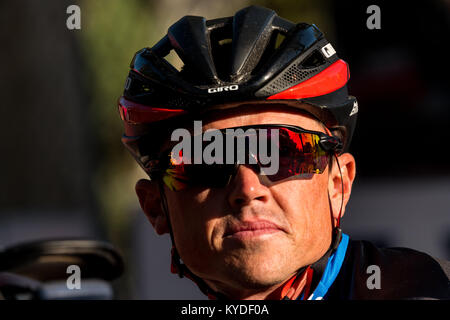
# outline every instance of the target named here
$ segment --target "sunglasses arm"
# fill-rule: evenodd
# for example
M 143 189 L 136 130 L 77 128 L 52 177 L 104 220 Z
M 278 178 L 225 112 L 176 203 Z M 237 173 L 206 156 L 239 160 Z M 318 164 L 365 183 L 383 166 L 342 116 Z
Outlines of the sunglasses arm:
M 334 136 L 330 136 L 324 135 L 320 138 L 319 142 L 320 146 L 326 151 L 329 152 L 335 152 L 339 154 L 343 149 L 343 145 L 342 141 L 338 138 Z

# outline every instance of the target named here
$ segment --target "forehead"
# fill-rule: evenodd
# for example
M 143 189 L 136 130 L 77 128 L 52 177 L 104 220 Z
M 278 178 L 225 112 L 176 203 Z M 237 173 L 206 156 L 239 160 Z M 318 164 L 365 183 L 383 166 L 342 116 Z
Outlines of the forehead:
M 251 125 L 268 124 L 282 124 L 298 126 L 308 130 L 325 132 L 325 126 L 312 116 L 303 110 L 278 104 L 270 104 L 262 105 L 250 104 L 228 109 L 212 110 L 200 117 L 195 117 L 195 119 L 184 119 L 173 127 L 168 127 L 169 131 L 165 131 L 168 135 L 163 138 L 160 150 L 166 149 L 175 144 L 170 138 L 172 131 L 178 128 L 182 128 L 186 129 L 192 133 L 194 124 L 193 120 L 202 121 L 203 131 L 210 129 L 220 129 Z
M 296 109 L 282 105 L 247 105 L 227 110 L 218 110 L 208 114 L 207 116 L 202 119 L 203 129 L 220 129 L 241 126 L 264 124 L 282 124 L 299 126 L 305 129 L 324 132 L 324 126 L 317 120 L 307 113 L 299 109 Z

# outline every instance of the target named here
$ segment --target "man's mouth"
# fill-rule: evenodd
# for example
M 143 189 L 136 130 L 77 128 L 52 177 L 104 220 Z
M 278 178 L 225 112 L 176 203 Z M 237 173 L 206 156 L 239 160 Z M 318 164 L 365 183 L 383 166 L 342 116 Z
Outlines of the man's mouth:
M 247 239 L 268 235 L 279 232 L 284 230 L 276 224 L 272 222 L 265 220 L 257 220 L 255 221 L 242 221 L 235 223 L 229 225 L 226 229 L 224 234 L 224 238 Z

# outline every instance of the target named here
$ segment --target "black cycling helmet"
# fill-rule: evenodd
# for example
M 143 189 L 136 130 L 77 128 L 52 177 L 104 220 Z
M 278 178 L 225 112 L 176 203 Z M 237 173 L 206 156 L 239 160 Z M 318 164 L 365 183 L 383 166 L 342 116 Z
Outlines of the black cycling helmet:
M 239 11 L 232 17 L 209 20 L 196 16 L 185 16 L 169 28 L 167 35 L 151 48 L 145 48 L 137 52 L 132 61 L 123 96 L 119 100 L 119 110 L 125 125 L 125 133 L 121 139 L 147 173 L 151 165 L 153 147 L 148 147 L 156 138 L 148 135 L 152 127 L 187 115 L 198 115 L 212 109 L 239 107 L 248 104 L 281 104 L 302 109 L 317 118 L 333 132 L 339 132 L 344 144 L 344 150 L 348 148 L 356 122 L 358 106 L 355 97 L 349 96 L 347 90 L 349 71 L 347 63 L 337 57 L 335 50 L 316 26 L 305 23 L 295 24 L 278 16 L 273 10 L 257 6 L 250 6 Z M 184 64 L 179 71 L 165 59 L 173 49 Z

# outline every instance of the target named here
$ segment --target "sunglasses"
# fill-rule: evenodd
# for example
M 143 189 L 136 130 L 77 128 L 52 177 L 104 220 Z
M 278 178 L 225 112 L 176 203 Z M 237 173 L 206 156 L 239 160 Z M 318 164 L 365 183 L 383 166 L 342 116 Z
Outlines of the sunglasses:
M 229 161 L 219 161 L 224 163 L 200 164 L 196 161 L 191 161 L 185 158 L 182 151 L 174 154 L 173 149 L 167 150 L 160 155 L 157 168 L 152 169 L 152 178 L 160 178 L 172 191 L 180 191 L 191 187 L 222 188 L 228 185 L 237 172 L 239 165 L 245 165 L 251 167 L 256 173 L 265 175 L 270 182 L 278 182 L 296 176 L 310 177 L 314 174 L 321 174 L 327 166 L 331 155 L 342 150 L 343 145 L 339 138 L 316 131 L 306 130 L 297 126 L 276 124 L 258 125 L 236 127 L 217 130 L 226 138 L 230 138 L 230 140 L 244 138 L 245 144 L 234 143 L 231 149 L 229 144 L 221 149 L 221 157 Z M 267 153 L 270 153 L 271 157 L 275 155 L 278 166 L 276 172 L 267 169 L 271 165 L 267 163 Z M 261 154 L 257 152 L 261 150 L 261 138 L 267 147 L 264 162 Z M 249 159 L 248 164 L 241 159 Z

